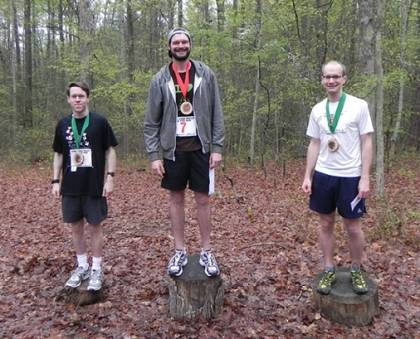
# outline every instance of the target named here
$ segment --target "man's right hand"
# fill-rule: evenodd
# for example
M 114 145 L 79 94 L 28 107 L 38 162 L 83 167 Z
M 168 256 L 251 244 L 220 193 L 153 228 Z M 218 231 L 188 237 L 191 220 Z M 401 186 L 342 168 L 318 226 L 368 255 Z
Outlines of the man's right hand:
M 162 178 L 164 177 L 165 172 L 162 160 L 155 160 L 151 162 L 151 166 L 152 172 L 156 175 L 157 175 Z
M 309 195 L 310 193 L 311 195 L 311 188 L 312 184 L 310 179 L 306 178 L 305 178 L 302 184 L 302 188 L 303 192 Z

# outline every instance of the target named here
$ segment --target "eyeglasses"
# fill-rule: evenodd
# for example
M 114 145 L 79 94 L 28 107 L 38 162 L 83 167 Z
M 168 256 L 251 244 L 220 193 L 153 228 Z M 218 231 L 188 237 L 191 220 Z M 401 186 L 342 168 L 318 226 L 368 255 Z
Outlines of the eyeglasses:
M 329 75 L 325 76 L 323 75 L 322 77 L 327 80 L 334 79 L 332 80 L 337 80 L 343 76 L 341 75 Z

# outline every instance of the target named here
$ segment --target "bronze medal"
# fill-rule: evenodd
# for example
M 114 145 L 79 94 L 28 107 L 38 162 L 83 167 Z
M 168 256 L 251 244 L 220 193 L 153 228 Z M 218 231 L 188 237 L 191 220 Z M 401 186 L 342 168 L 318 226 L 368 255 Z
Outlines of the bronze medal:
M 78 152 L 74 154 L 74 164 L 78 166 L 82 165 L 83 164 L 84 158 L 83 154 L 80 152 Z
M 332 152 L 336 152 L 339 148 L 339 144 L 336 138 L 334 137 L 333 137 L 328 140 L 328 147 L 331 153 Z
M 186 115 L 190 115 L 192 113 L 193 109 L 191 103 L 187 101 L 184 101 L 180 106 L 180 110 L 182 114 Z

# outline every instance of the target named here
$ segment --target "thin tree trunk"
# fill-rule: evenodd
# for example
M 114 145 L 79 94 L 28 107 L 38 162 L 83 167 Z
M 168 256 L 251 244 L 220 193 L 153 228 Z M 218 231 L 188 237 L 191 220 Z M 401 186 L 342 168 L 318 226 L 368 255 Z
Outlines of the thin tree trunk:
M 223 0 L 216 0 L 217 10 L 217 29 L 219 33 L 224 31 L 225 19 L 225 1 Z
M 182 27 L 183 25 L 183 1 L 181 0 L 177 0 L 178 4 L 178 10 L 177 19 L 177 23 L 178 27 Z
M 376 98 L 376 190 L 379 197 L 383 197 L 384 193 L 384 147 L 383 124 L 383 98 L 384 93 L 383 77 L 382 54 L 382 28 L 384 20 L 385 5 L 384 0 L 377 0 L 376 23 L 375 52 L 375 72 L 377 77 Z
M 400 78 L 399 93 L 398 107 L 397 116 L 391 139 L 390 158 L 393 158 L 395 154 L 397 140 L 400 131 L 404 101 L 405 74 L 401 74 Z M 406 37 L 408 22 L 408 16 L 410 5 L 411 0 L 402 0 L 400 8 L 401 23 L 400 46 L 400 63 L 401 71 L 405 69 L 405 51 Z
M 255 155 L 255 139 L 257 119 L 258 101 L 259 94 L 260 88 L 260 72 L 259 63 L 257 59 L 257 65 L 256 70 L 254 99 L 252 119 L 251 132 L 250 150 L 249 157 L 249 162 L 254 165 Z M 257 18 L 256 29 L 256 39 L 255 50 L 257 54 L 259 50 L 261 43 L 261 0 L 256 0 L 256 14 Z
M 80 47 L 81 75 L 81 79 L 85 81 L 89 81 L 89 66 L 90 62 L 91 46 L 92 36 L 94 32 L 94 16 L 92 12 L 90 7 L 91 1 L 87 0 L 81 0 L 79 4 L 80 36 Z
M 25 128 L 30 128 L 33 126 L 32 105 L 32 38 L 31 15 L 31 0 L 25 0 L 24 5 L 24 25 L 25 43 L 24 41 L 25 49 L 25 103 L 23 124 Z

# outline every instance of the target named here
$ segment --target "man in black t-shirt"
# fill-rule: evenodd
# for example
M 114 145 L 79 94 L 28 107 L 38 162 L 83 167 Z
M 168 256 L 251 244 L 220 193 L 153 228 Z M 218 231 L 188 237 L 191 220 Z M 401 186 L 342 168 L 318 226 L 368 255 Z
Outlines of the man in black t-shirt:
M 62 196 L 62 210 L 64 222 L 71 224 L 73 242 L 77 257 L 77 267 L 66 282 L 66 286 L 74 288 L 79 287 L 83 280 L 89 279 L 88 290 L 101 290 L 103 278 L 101 265 L 102 261 L 103 233 L 101 222 L 107 217 L 107 197 L 113 192 L 116 163 L 116 154 L 114 148 L 117 144 L 113 131 L 107 120 L 100 115 L 89 111 L 90 90 L 87 84 L 83 82 L 73 82 L 68 85 L 67 92 L 67 100 L 72 110 L 72 114 L 61 119 L 56 126 L 53 148 L 54 152 L 52 190 L 53 195 L 57 197 Z M 92 264 L 91 271 L 89 267 L 84 231 L 85 219 L 89 226 L 91 238 Z
M 204 267 L 204 271 L 207 276 L 217 276 L 220 271 L 210 244 L 211 225 L 210 220 L 210 203 L 209 196 L 214 190 L 214 168 L 221 164 L 224 136 L 224 127 L 223 114 L 216 77 L 211 69 L 203 63 L 189 58 L 191 47 L 191 38 L 189 32 L 182 28 L 175 28 L 168 34 L 168 53 L 172 60 L 155 75 L 150 85 L 144 128 L 144 133 L 146 148 L 151 164 L 152 171 L 162 179 L 161 186 L 169 191 L 171 227 L 175 242 L 175 252 L 169 262 L 167 270 L 170 276 L 180 276 L 188 259 L 185 244 L 184 228 L 185 222 L 185 191 L 187 184 L 194 193 L 201 239 L 201 248 L 199 263 Z

